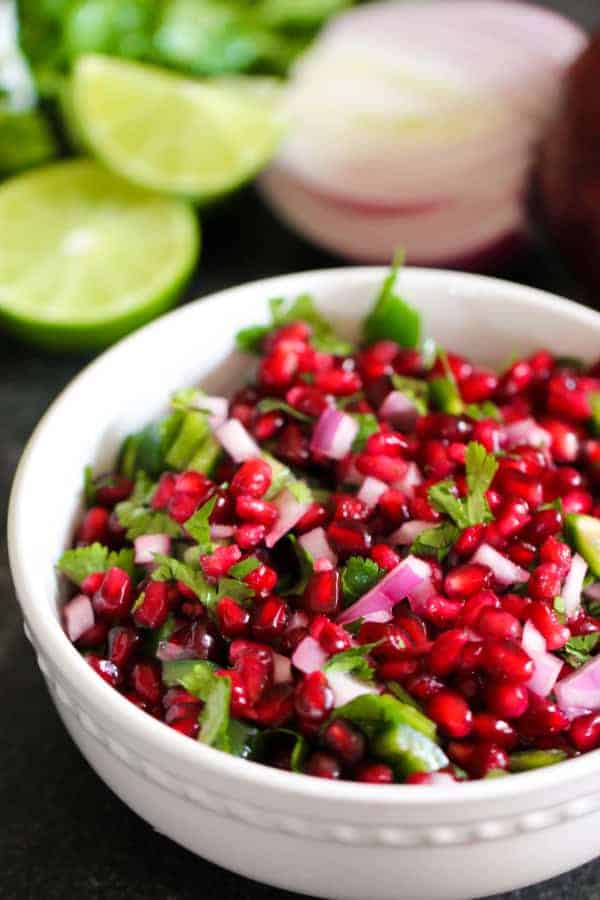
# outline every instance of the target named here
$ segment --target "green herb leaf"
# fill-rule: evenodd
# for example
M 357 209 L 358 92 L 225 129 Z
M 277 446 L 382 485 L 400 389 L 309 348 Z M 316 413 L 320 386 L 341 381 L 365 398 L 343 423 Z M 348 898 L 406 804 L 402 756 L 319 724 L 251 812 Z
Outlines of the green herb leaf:
M 121 568 L 133 577 L 134 572 L 134 551 L 130 548 L 125 548 L 119 551 L 111 551 L 106 547 L 97 542 L 88 546 L 71 549 L 64 551 L 57 564 L 58 568 L 73 582 L 80 585 L 88 575 L 99 572 L 104 572 L 113 567 Z
M 230 752 L 229 732 L 230 701 L 231 695 L 231 680 L 227 677 L 213 675 L 213 681 L 202 711 L 199 717 L 200 730 L 198 734 L 198 741 L 225 751 Z
M 265 336 L 275 329 L 294 322 L 303 321 L 311 327 L 311 345 L 319 351 L 340 355 L 346 355 L 353 351 L 352 344 L 338 337 L 329 322 L 318 312 L 311 297 L 305 294 L 300 296 L 290 303 L 280 298 L 272 299 L 270 303 L 272 322 L 271 326 L 252 326 L 241 330 L 236 337 L 237 346 L 246 352 L 260 353 Z
M 567 757 L 566 751 L 558 749 L 549 749 L 547 750 L 532 750 L 520 751 L 510 754 L 509 759 L 509 771 L 513 773 L 523 772 L 545 767 L 564 761 Z
M 352 417 L 357 421 L 359 428 L 352 445 L 352 452 L 356 453 L 361 452 L 365 445 L 368 438 L 379 431 L 379 423 L 375 415 L 368 413 L 351 413 Z
M 165 686 L 170 687 L 180 685 L 187 691 L 205 702 L 212 687 L 216 665 L 206 660 L 179 660 L 175 661 L 166 661 L 162 663 L 162 681 Z
M 128 499 L 117 504 L 115 510 L 119 522 L 126 530 L 126 537 L 130 540 L 145 534 L 152 534 L 165 533 L 173 537 L 181 536 L 181 528 L 165 511 L 152 509 L 148 505 L 155 488 L 154 484 L 141 469 L 137 474 L 133 492 Z
M 491 401 L 483 401 L 485 402 L 467 404 L 464 410 L 465 414 L 473 419 L 478 421 L 491 418 L 498 422 L 502 421 L 502 416 L 499 407 Z
M 248 605 L 248 601 L 254 598 L 254 591 L 247 585 L 241 581 L 234 578 L 222 577 L 218 583 L 218 589 L 213 606 L 224 596 L 230 597 L 242 605 Z
M 571 637 L 559 653 L 572 668 L 578 668 L 589 662 L 593 655 L 593 652 L 600 640 L 600 632 L 591 632 L 593 633 Z
M 364 730 L 368 737 L 372 737 L 383 728 L 392 725 L 407 725 L 434 741 L 436 737 L 436 724 L 412 705 L 404 703 L 394 697 L 387 694 L 375 694 L 369 693 L 358 697 L 334 711 L 332 718 L 342 718 L 347 719 L 355 723 Z
M 94 504 L 96 496 L 96 488 L 93 475 L 92 467 L 88 465 L 84 469 L 84 499 L 87 508 Z
M 472 441 L 467 446 L 465 461 L 467 485 L 469 491 L 466 501 L 466 510 L 469 523 L 473 525 L 489 521 L 493 519 L 485 494 L 492 483 L 498 468 L 498 463 L 493 454 L 489 453 L 482 444 Z
M 213 545 L 210 538 L 210 528 L 209 519 L 215 507 L 217 501 L 217 497 L 213 496 L 206 502 L 189 518 L 185 521 L 184 526 L 185 531 L 197 542 L 201 553 L 212 553 Z
M 243 580 L 245 577 L 261 565 L 260 560 L 254 556 L 250 556 L 231 566 L 228 571 L 228 575 L 234 578 Z
M 394 292 L 398 273 L 403 261 L 403 254 L 397 253 L 392 264 L 390 272 L 384 281 L 373 308 L 363 324 L 363 340 L 367 345 L 383 339 L 392 340 L 404 347 L 415 347 L 419 344 L 421 332 L 421 321 L 419 312 L 403 300 Z
M 589 400 L 592 411 L 591 428 L 596 437 L 600 437 L 600 391 L 594 391 L 589 394 Z
M 203 604 L 211 608 L 214 602 L 215 591 L 205 578 L 200 570 L 174 558 L 155 553 L 156 567 L 153 571 L 151 576 L 154 581 L 180 581 L 192 590 Z
M 147 426 L 139 432 L 131 435 L 123 442 L 119 456 L 119 470 L 128 477 L 133 477 L 140 470 L 155 478 L 159 477 L 166 467 L 166 455 L 181 425 L 184 413 L 179 410 L 175 410 L 167 416 Z
M 236 343 L 239 349 L 250 354 L 260 355 L 264 339 L 272 330 L 272 326 L 264 325 L 256 325 L 244 328 L 237 332 L 236 337 Z
M 276 398 L 271 398 L 267 397 L 259 401 L 257 408 L 260 413 L 267 413 L 273 411 L 280 411 L 291 417 L 303 422 L 311 422 L 312 418 L 296 409 L 289 404 Z
M 341 577 L 341 584 L 345 602 L 349 605 L 357 600 L 370 589 L 375 586 L 384 574 L 383 570 L 370 558 L 354 556 L 349 558 L 342 570 Z
M 259 728 L 246 722 L 236 719 L 230 719 L 228 731 L 228 735 L 229 751 L 231 755 L 246 759 L 253 759 L 256 753 L 256 748 L 262 734 Z
M 358 391 L 356 393 L 342 397 L 336 397 L 336 405 L 339 410 L 344 410 L 356 404 L 365 399 L 365 395 L 363 391 Z
M 386 688 L 401 702 L 413 707 L 418 710 L 422 711 L 420 704 L 411 696 L 399 682 L 395 681 L 386 681 Z
M 371 651 L 376 647 L 378 642 L 375 642 L 351 648 L 336 654 L 329 659 L 323 669 L 326 674 L 333 672 L 342 672 L 351 673 L 361 680 L 368 682 L 373 682 L 375 673 L 374 667 L 370 663 L 367 658 Z
M 452 480 L 444 480 L 430 487 L 428 491 L 429 500 L 432 506 L 438 511 L 444 513 L 449 516 L 460 529 L 466 528 L 470 524 L 464 501 L 457 497 L 456 486 Z
M 428 384 L 425 380 L 394 374 L 392 374 L 391 379 L 393 387 L 405 396 L 414 406 L 420 415 L 425 415 L 428 411 L 429 388 Z
M 437 409 L 452 415 L 461 415 L 465 409 L 457 387 L 455 381 L 445 377 L 432 378 L 429 382 L 429 394 L 432 405 Z
M 451 549 L 460 534 L 461 529 L 450 522 L 445 522 L 427 529 L 422 532 L 413 543 L 411 547 L 411 553 L 420 556 L 432 556 L 436 558 L 440 561 L 444 559 Z

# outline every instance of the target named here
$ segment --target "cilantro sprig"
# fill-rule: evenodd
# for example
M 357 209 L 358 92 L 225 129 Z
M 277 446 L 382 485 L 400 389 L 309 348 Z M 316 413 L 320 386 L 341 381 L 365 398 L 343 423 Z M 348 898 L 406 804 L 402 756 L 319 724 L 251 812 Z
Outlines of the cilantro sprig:
M 249 353 L 260 354 L 264 338 L 273 330 L 294 322 L 302 321 L 308 324 L 311 329 L 310 342 L 316 350 L 337 355 L 346 355 L 353 352 L 353 345 L 337 336 L 331 325 L 318 311 L 311 296 L 305 293 L 290 303 L 280 298 L 270 300 L 271 324 L 251 326 L 239 331 L 236 336 L 236 342 L 239 349 Z
M 356 678 L 369 683 L 374 680 L 375 670 L 368 658 L 369 655 L 376 646 L 378 642 L 374 642 L 354 647 L 336 654 L 329 659 L 323 668 L 326 675 L 335 672 L 352 673 Z
M 113 551 L 97 542 L 90 545 L 67 550 L 63 552 L 57 564 L 60 571 L 76 584 L 80 585 L 88 575 L 99 572 L 104 572 L 113 567 L 118 567 L 124 570 L 132 577 L 134 570 L 134 551 L 130 548 L 124 548 L 119 551 Z
M 593 652 L 596 648 L 600 639 L 600 632 L 593 632 L 588 634 L 574 636 L 569 639 L 560 653 L 567 663 L 574 668 L 579 668 L 591 660 L 593 656 Z

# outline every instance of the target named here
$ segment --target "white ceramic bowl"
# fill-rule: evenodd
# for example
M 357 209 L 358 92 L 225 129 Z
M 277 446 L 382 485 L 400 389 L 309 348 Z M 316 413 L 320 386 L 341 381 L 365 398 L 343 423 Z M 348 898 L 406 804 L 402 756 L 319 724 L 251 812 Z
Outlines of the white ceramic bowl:
M 336 783 L 283 772 L 235 758 L 184 738 L 137 709 L 112 690 L 83 661 L 61 630 L 56 609 L 61 595 L 53 564 L 70 540 L 79 505 L 82 468 L 92 460 L 100 471 L 112 460 L 123 435 L 160 413 L 174 389 L 200 380 L 211 389 L 230 390 L 246 377 L 248 361 L 232 350 L 237 328 L 266 319 L 267 298 L 312 292 L 325 313 L 348 335 L 367 309 L 386 271 L 372 267 L 291 275 L 235 288 L 179 309 L 121 342 L 83 371 L 51 406 L 28 444 L 14 482 L 9 521 L 11 565 L 29 636 L 60 716 L 82 752 L 106 783 L 154 828 L 207 859 L 252 878 L 321 897 L 384 900 L 463 900 L 517 887 L 548 878 L 587 861 L 600 852 L 600 751 L 539 771 L 490 782 L 475 782 L 449 787 L 372 786 L 346 782 Z M 560 353 L 594 358 L 600 346 L 600 315 L 569 302 L 532 289 L 481 277 L 439 271 L 408 269 L 399 276 L 403 293 L 423 312 L 428 333 L 449 348 L 472 355 L 481 362 L 500 365 L 512 354 L 548 345 Z

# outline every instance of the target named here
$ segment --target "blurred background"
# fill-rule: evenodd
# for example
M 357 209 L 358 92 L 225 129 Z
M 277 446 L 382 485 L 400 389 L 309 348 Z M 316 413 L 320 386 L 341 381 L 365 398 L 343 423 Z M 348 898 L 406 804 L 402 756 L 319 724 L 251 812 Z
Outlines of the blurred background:
M 0 0 L 0 484 L 0 513 L 5 517 L 10 480 L 27 438 L 52 399 L 84 364 L 111 342 L 174 305 L 255 278 L 313 268 L 388 261 L 402 247 L 409 263 L 467 269 L 519 280 L 597 306 L 600 272 L 600 52 L 598 0 L 432 0 L 353 3 L 347 0 Z M 102 898 L 284 898 L 284 893 L 249 883 L 197 859 L 151 831 L 110 794 L 71 744 L 41 684 L 13 601 L 0 605 L 0 671 L 6 727 L 0 747 L 0 767 L 11 776 L 0 780 L 0 898 L 61 898 L 74 894 Z M 591 900 L 600 894 L 600 868 L 593 863 L 573 874 L 511 895 L 511 900 Z M 0 555 L 0 589 L 13 600 L 4 537 Z

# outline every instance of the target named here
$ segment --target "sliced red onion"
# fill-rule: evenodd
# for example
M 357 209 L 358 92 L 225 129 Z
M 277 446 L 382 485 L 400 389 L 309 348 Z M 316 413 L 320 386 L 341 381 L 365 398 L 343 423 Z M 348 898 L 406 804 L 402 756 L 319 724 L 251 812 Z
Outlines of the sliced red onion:
M 321 572 L 330 571 L 335 568 L 334 564 L 330 560 L 323 557 L 319 557 L 314 562 L 314 572 Z
M 553 689 L 561 671 L 563 664 L 561 659 L 546 650 L 546 641 L 543 636 L 531 621 L 527 621 L 523 629 L 522 646 L 525 651 L 533 661 L 535 666 L 533 674 L 527 683 L 528 688 L 534 693 L 542 697 L 548 696 Z
M 233 536 L 235 532 L 234 526 L 220 524 L 210 525 L 210 536 L 212 540 L 225 540 Z
M 426 785 L 447 786 L 455 786 L 458 784 L 457 780 L 448 773 L 440 772 L 433 772 L 428 774 L 428 781 L 422 783 Z
M 414 488 L 422 484 L 423 480 L 421 473 L 416 463 L 412 461 L 408 465 L 406 473 L 403 477 L 393 484 L 394 488 L 405 493 L 409 498 L 413 496 Z
M 387 609 L 383 609 L 363 615 L 361 619 L 365 622 L 387 623 L 393 620 L 393 614 L 391 610 Z
M 382 612 L 390 612 L 396 604 L 409 595 L 424 580 L 422 561 L 410 555 L 390 571 L 384 577 L 376 586 L 348 608 L 344 610 L 337 620 L 339 624 L 346 624 L 373 613 Z
M 392 533 L 387 539 L 388 543 L 403 546 L 410 546 L 418 537 L 422 532 L 432 527 L 432 523 L 421 520 L 414 520 L 406 522 Z
M 600 656 L 597 656 L 569 675 L 559 681 L 555 687 L 555 694 L 559 705 L 563 710 L 571 708 L 584 708 L 593 711 L 600 708 Z
M 403 431 L 409 432 L 414 429 L 418 416 L 418 411 L 413 403 L 405 394 L 398 390 L 393 390 L 387 396 L 379 408 L 379 417 L 387 420 L 392 423 L 395 427 Z
M 208 413 L 208 421 L 210 426 L 214 430 L 221 426 L 227 420 L 229 404 L 227 398 L 219 396 L 210 396 L 199 393 L 194 399 L 192 406 L 197 409 L 204 410 Z
M 366 683 L 346 672 L 337 671 L 327 672 L 327 679 L 334 696 L 334 709 L 342 706 L 360 696 L 367 694 L 379 694 L 379 689 L 373 685 Z
M 503 426 L 502 432 L 506 449 L 511 449 L 517 446 L 526 445 L 540 448 L 550 446 L 552 439 L 548 431 L 547 431 L 537 424 L 533 418 L 526 418 L 507 425 Z
M 358 499 L 364 503 L 370 509 L 376 506 L 382 494 L 388 490 L 388 485 L 376 478 L 367 475 L 357 495 Z
M 562 708 L 562 712 L 566 715 L 570 722 L 581 716 L 587 715 L 593 711 L 587 708 L 573 707 L 565 707 L 567 708 Z
M 95 624 L 95 619 L 93 607 L 90 598 L 84 594 L 78 594 L 69 601 L 63 608 L 63 618 L 65 630 L 69 638 L 72 642 L 76 642 L 79 638 Z
M 169 535 L 162 533 L 142 535 L 134 540 L 135 555 L 134 559 L 136 564 L 142 565 L 154 563 L 154 554 L 170 555 L 171 541 Z
M 562 588 L 561 594 L 564 604 L 565 613 L 568 620 L 573 618 L 581 607 L 581 595 L 588 566 L 580 554 L 576 553 L 573 557 L 571 562 L 571 566 Z
M 289 532 L 308 510 L 310 503 L 305 503 L 299 502 L 289 490 L 285 489 L 275 498 L 274 503 L 278 509 L 278 517 L 273 526 L 266 536 L 265 543 L 268 548 L 272 548 L 283 536 Z
M 215 435 L 225 450 L 236 463 L 241 463 L 251 458 L 259 457 L 261 454 L 260 448 L 239 420 L 231 418 L 227 420 L 215 430 Z
M 600 580 L 584 588 L 584 593 L 586 597 L 592 600 L 596 601 L 600 601 Z
M 290 631 L 297 628 L 306 628 L 309 623 L 309 616 L 303 610 L 297 610 L 293 612 L 288 624 L 287 629 Z
M 273 652 L 273 684 L 279 684 L 288 683 L 293 680 L 291 664 L 291 660 L 287 657 L 277 652 Z
M 359 428 L 358 422 L 351 416 L 331 406 L 326 408 L 317 421 L 312 437 L 310 445 L 311 450 L 333 459 L 340 460 L 349 453 Z
M 333 550 L 327 538 L 325 530 L 321 527 L 317 527 L 299 537 L 298 542 L 313 558 L 316 561 L 322 559 L 329 561 L 333 566 L 337 565 L 338 558 L 336 554 Z
M 545 653 L 547 648 L 546 641 L 543 636 L 529 619 L 523 627 L 522 639 L 521 643 L 523 648 L 530 658 L 533 659 Z
M 307 636 L 297 646 L 292 656 L 291 661 L 295 667 L 306 674 L 322 669 L 328 657 L 327 653 L 323 649 L 319 643 L 312 636 Z
M 499 552 L 489 544 L 485 543 L 481 545 L 473 556 L 471 562 L 477 563 L 488 566 L 492 571 L 497 582 L 505 586 L 517 583 L 523 583 L 528 581 L 530 576 L 526 570 L 518 566 L 505 556 Z

